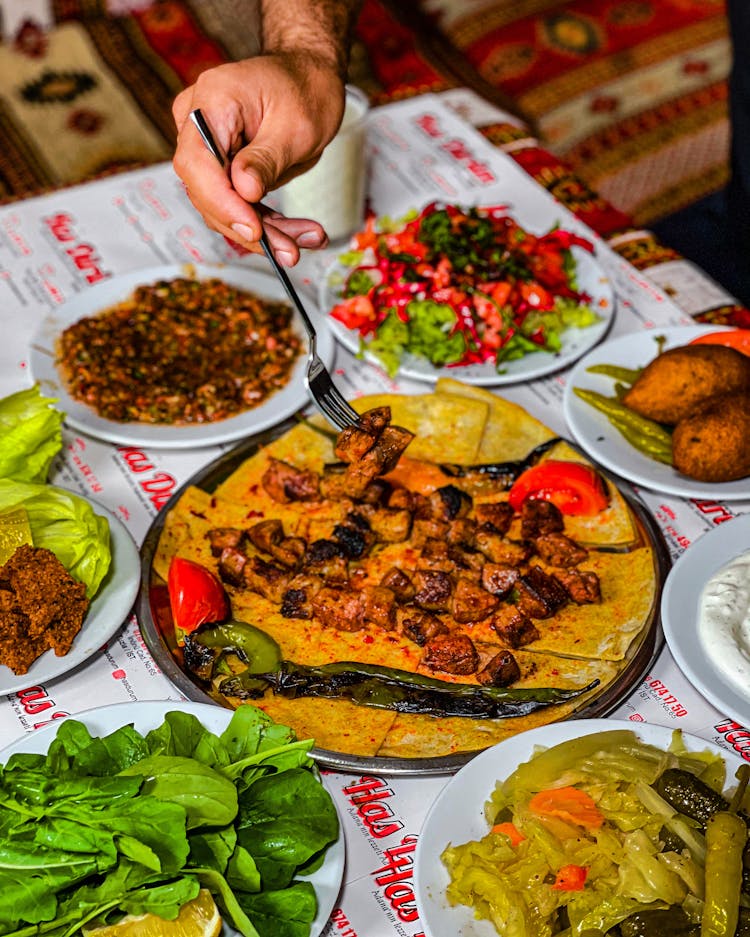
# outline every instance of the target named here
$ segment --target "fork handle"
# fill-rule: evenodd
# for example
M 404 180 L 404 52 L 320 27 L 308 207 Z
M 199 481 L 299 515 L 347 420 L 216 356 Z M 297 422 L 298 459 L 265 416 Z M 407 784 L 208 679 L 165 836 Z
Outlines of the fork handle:
M 264 229 L 263 228 L 259 241 L 262 248 L 287 294 L 302 318 L 309 340 L 311 357 L 317 353 L 316 348 L 317 337 L 315 328 L 283 266 L 279 264 L 274 254 Z

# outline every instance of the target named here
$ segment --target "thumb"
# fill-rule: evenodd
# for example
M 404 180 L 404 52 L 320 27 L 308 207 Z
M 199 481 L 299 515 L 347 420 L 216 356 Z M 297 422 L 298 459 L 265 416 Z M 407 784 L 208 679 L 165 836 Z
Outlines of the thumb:
M 282 137 L 270 131 L 264 132 L 262 127 L 252 141 L 236 153 L 231 163 L 231 181 L 236 191 L 249 202 L 258 202 L 277 184 L 278 180 L 292 160 L 289 144 L 283 140 L 288 138 L 288 132 Z

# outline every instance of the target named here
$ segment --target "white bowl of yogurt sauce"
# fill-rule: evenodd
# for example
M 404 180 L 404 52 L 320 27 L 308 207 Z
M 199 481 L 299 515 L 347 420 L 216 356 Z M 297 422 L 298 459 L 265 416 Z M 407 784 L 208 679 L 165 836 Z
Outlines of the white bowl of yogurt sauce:
M 675 563 L 666 580 L 661 599 L 662 623 L 667 643 L 678 666 L 703 696 L 723 714 L 746 726 L 750 726 L 750 515 L 740 515 L 708 532 L 690 546 Z

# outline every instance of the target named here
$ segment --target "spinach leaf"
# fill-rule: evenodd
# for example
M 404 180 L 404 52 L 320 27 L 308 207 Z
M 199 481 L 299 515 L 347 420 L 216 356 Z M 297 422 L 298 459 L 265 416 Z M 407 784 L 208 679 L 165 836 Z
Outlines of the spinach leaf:
M 317 902 L 313 887 L 307 882 L 298 882 L 284 889 L 251 894 L 239 893 L 238 898 L 243 908 L 251 918 L 262 937 L 307 937 L 317 912 Z
M 193 714 L 176 711 L 167 714 L 163 724 L 145 735 L 150 754 L 160 754 L 191 757 L 202 763 L 218 769 L 230 763 L 230 756 L 221 740 L 215 735 L 207 730 Z
M 123 771 L 127 775 L 140 775 L 145 778 L 142 792 L 164 802 L 171 802 L 184 808 L 187 818 L 187 828 L 192 829 L 204 825 L 223 825 L 232 822 L 237 814 L 238 800 L 237 789 L 231 781 L 212 768 L 188 757 L 161 755 L 151 755 Z

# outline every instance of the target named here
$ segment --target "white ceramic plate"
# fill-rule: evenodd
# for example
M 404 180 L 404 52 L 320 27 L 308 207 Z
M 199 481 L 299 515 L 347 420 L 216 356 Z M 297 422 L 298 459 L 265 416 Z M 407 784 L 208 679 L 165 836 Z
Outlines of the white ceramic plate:
M 435 383 L 440 376 L 448 376 L 472 385 L 504 385 L 535 379 L 567 367 L 603 339 L 610 327 L 615 313 L 614 294 L 608 278 L 594 257 L 584 249 L 575 246 L 571 249 L 576 260 L 579 290 L 591 295 L 591 305 L 600 317 L 600 321 L 586 328 L 571 328 L 561 334 L 562 349 L 558 354 L 538 352 L 505 363 L 503 373 L 498 373 L 492 363 L 437 368 L 426 359 L 412 355 L 404 355 L 398 373 L 400 377 Z M 320 313 L 327 314 L 340 300 L 340 289 L 343 277 L 351 270 L 336 260 L 329 268 L 321 284 L 319 302 Z M 350 351 L 356 354 L 360 348 L 360 334 L 328 315 L 328 323 L 336 338 Z M 378 365 L 379 358 L 366 352 L 365 358 Z
M 593 459 L 616 474 L 642 487 L 686 498 L 728 500 L 750 500 L 750 478 L 721 483 L 702 482 L 682 475 L 671 467 L 650 458 L 631 445 L 608 420 L 605 415 L 578 397 L 573 390 L 577 386 L 613 397 L 615 381 L 603 375 L 587 373 L 587 368 L 597 364 L 612 364 L 636 369 L 646 365 L 658 354 L 657 338 L 665 337 L 664 349 L 684 345 L 700 334 L 721 331 L 721 326 L 695 325 L 643 330 L 613 339 L 592 350 L 576 364 L 566 379 L 564 395 L 564 413 L 567 424 L 578 443 Z
M 131 724 L 139 732 L 143 734 L 160 725 L 168 712 L 178 710 L 195 715 L 204 727 L 216 734 L 220 734 L 230 722 L 232 711 L 208 704 L 168 701 L 141 701 L 115 704 L 85 711 L 71 716 L 86 726 L 92 736 L 109 734 L 124 725 Z M 318 902 L 318 911 L 309 937 L 318 937 L 328 920 L 338 897 L 343 877 L 345 858 L 345 846 L 343 828 L 339 817 L 340 837 L 327 851 L 325 860 L 319 869 L 305 878 L 313 884 Z M 5 764 L 12 754 L 19 752 L 44 754 L 57 733 L 59 722 L 29 733 L 0 751 L 0 765 Z M 225 926 L 222 930 L 223 937 L 240 937 L 234 929 Z
M 666 748 L 671 743 L 672 729 L 648 724 L 606 719 L 556 723 L 520 733 L 483 752 L 461 769 L 445 787 L 429 811 L 419 837 L 415 858 L 415 891 L 420 919 L 427 937 L 499 937 L 491 922 L 475 920 L 471 907 L 460 905 L 452 907 L 444 896 L 450 878 L 439 856 L 449 843 L 458 844 L 481 838 L 488 832 L 483 808 L 494 789 L 496 781 L 506 779 L 517 766 L 530 758 L 536 746 L 550 747 L 561 742 L 597 732 L 620 729 L 632 730 L 643 742 Z M 731 781 L 736 770 L 742 763 L 740 758 L 694 736 L 683 735 L 687 749 L 698 751 L 709 750 L 720 754 L 727 762 L 727 778 Z
M 661 600 L 661 615 L 664 634 L 669 648 L 679 667 L 698 691 L 722 713 L 745 726 L 750 726 L 750 686 L 743 691 L 742 686 L 727 677 L 714 662 L 698 629 L 698 615 L 702 590 L 708 579 L 722 567 L 735 558 L 750 551 L 750 515 L 743 515 L 721 524 L 699 538 L 678 558 L 667 577 Z
M 140 561 L 138 549 L 128 531 L 115 515 L 96 502 L 90 502 L 96 513 L 109 521 L 112 557 L 111 566 L 97 594 L 92 601 L 82 626 L 67 655 L 58 657 L 51 648 L 40 656 L 31 666 L 26 674 L 17 675 L 5 665 L 0 665 L 0 696 L 19 691 L 28 687 L 45 683 L 68 672 L 99 651 L 119 629 L 131 610 L 139 589 L 140 575 Z
M 89 435 L 116 443 L 166 449 L 194 448 L 234 441 L 273 426 L 307 405 L 310 400 L 304 381 L 308 343 L 301 319 L 296 311 L 293 319 L 297 333 L 303 338 L 303 349 L 285 386 L 255 408 L 215 423 L 179 426 L 120 422 L 99 417 L 93 409 L 71 397 L 55 364 L 55 344 L 62 330 L 84 317 L 94 315 L 128 298 L 137 286 L 182 276 L 205 278 L 216 277 L 231 285 L 277 301 L 288 301 L 283 286 L 273 275 L 250 268 L 185 264 L 175 264 L 132 271 L 95 285 L 74 297 L 47 315 L 32 341 L 30 367 L 33 378 L 39 381 L 45 394 L 57 398 L 68 424 Z M 299 294 L 318 332 L 317 350 L 326 365 L 331 365 L 335 346 L 324 319 L 318 314 L 314 299 L 301 288 Z

